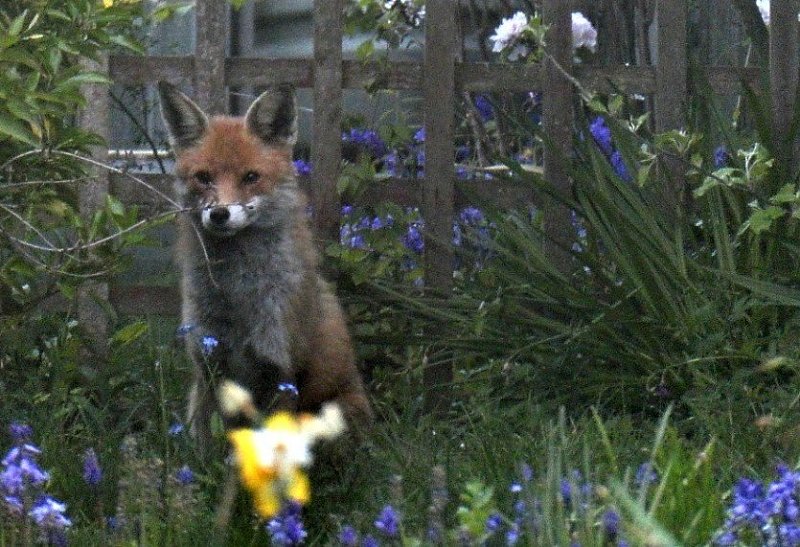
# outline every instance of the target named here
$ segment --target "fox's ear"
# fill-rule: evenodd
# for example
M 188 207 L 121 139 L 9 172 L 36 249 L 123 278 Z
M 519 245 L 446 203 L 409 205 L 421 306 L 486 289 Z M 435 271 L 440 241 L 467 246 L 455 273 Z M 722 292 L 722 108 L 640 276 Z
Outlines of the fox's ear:
M 293 146 L 297 139 L 297 108 L 294 87 L 289 84 L 283 83 L 265 92 L 256 99 L 245 114 L 245 123 L 249 130 L 268 144 L 279 144 Z
M 161 115 L 166 127 L 172 147 L 177 150 L 193 146 L 202 138 L 208 126 L 208 118 L 196 104 L 174 86 L 164 81 L 159 81 L 158 86 Z

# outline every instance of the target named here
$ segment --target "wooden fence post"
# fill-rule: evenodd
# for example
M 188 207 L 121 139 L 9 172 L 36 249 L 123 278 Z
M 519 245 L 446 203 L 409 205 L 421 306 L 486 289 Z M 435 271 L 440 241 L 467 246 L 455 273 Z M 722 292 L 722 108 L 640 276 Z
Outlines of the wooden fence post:
M 312 202 L 318 237 L 322 240 L 330 239 L 338 240 L 338 225 L 339 201 L 336 188 L 339 175 L 342 153 L 341 140 L 342 103 L 342 0 L 314 0 L 314 92 L 313 139 L 311 155 L 313 170 L 313 183 Z
M 423 193 L 422 215 L 425 221 L 425 247 L 424 254 L 426 285 L 447 297 L 451 290 L 453 265 L 452 227 L 454 203 L 454 143 L 455 63 L 458 52 L 457 45 L 456 1 L 452 0 L 430 0 L 426 5 L 424 74 L 423 82 L 425 137 L 425 171 Z M 430 410 L 442 409 L 448 400 L 447 389 L 453 379 L 451 362 L 447 358 L 425 367 L 424 381 L 427 392 L 426 406 Z
M 225 91 L 225 64 L 229 32 L 228 2 L 221 0 L 197 0 L 195 6 L 195 17 L 196 35 L 193 84 L 195 100 L 204 111 L 214 114 L 225 114 L 228 110 L 227 97 Z
M 769 59 L 772 117 L 772 145 L 780 180 L 789 180 L 795 172 L 797 164 L 796 147 L 792 141 L 792 130 L 794 109 L 798 88 L 798 33 L 797 24 L 798 0 L 771 0 L 770 5 L 771 12 L 769 31 L 770 36 Z
M 107 283 L 90 280 L 83 283 L 77 290 L 77 315 L 80 326 L 87 339 L 89 357 L 97 364 L 104 362 L 108 356 L 109 318 L 107 314 L 109 287 Z M 81 88 L 87 105 L 78 112 L 77 125 L 82 129 L 97 135 L 107 142 L 109 135 L 109 90 L 106 84 L 87 84 Z M 87 169 L 89 177 L 79 190 L 79 210 L 83 218 L 89 221 L 99 209 L 103 208 L 109 188 L 108 171 L 92 165 Z M 108 58 L 104 55 L 97 60 L 86 59 L 82 61 L 83 70 L 108 74 Z M 106 146 L 93 146 L 90 150 L 91 157 L 104 162 L 107 156 Z
M 658 133 L 685 127 L 686 122 L 686 114 L 688 87 L 687 56 L 687 9 L 686 0 L 656 0 L 657 43 L 655 111 L 655 128 Z M 662 161 L 669 184 L 662 190 L 662 195 L 659 201 L 667 225 L 673 225 L 679 210 L 681 193 L 685 190 L 684 164 L 675 158 L 663 157 Z
M 571 11 L 569 3 L 562 0 L 544 0 L 542 7 L 543 22 L 549 26 L 546 37 L 547 50 L 542 93 L 542 123 L 549 142 L 544 150 L 544 178 L 561 198 L 568 198 L 571 192 L 571 183 L 566 166 L 572 152 L 573 98 L 572 85 L 561 70 L 571 72 L 572 56 Z M 547 235 L 545 242 L 545 253 L 559 271 L 566 273 L 571 267 L 570 247 L 576 236 L 570 220 L 570 211 L 556 199 L 545 195 L 542 200 L 544 229 Z

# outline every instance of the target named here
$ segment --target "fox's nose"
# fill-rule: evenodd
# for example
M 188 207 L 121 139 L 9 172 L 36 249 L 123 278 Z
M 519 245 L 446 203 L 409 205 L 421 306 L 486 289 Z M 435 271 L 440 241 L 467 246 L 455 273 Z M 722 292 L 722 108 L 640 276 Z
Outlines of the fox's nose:
M 227 222 L 230 217 L 230 212 L 227 207 L 217 207 L 210 210 L 209 217 L 212 223 L 219 226 L 223 225 Z

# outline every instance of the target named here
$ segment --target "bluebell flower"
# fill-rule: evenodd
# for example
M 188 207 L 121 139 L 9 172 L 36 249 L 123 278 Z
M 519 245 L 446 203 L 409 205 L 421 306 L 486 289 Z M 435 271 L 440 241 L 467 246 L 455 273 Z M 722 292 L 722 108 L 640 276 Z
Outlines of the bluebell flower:
M 9 452 L 2 462 L 4 468 L 0 475 L 0 484 L 5 494 L 14 497 L 18 497 L 22 496 L 28 486 L 39 487 L 48 481 L 50 477 L 48 473 L 40 468 L 34 459 L 35 455 L 25 451 L 18 447 L 14 447 Z
M 629 172 L 627 167 L 621 154 L 617 149 L 611 155 L 609 159 L 613 169 L 620 179 L 626 182 L 630 182 L 634 179 Z
M 349 247 L 353 249 L 367 249 L 367 244 L 365 239 L 362 234 L 357 234 L 351 237 L 350 237 L 346 244 Z
M 713 157 L 713 166 L 717 169 L 729 166 L 732 158 L 724 145 L 718 147 L 714 150 Z
M 416 288 L 423 288 L 425 285 L 425 281 L 423 277 L 419 276 L 412 281 L 412 285 Z
M 455 168 L 455 172 L 456 176 L 459 180 L 469 180 L 471 176 L 469 169 L 458 164 Z
M 620 516 L 615 510 L 609 509 L 603 514 L 602 519 L 604 534 L 608 540 L 613 541 L 616 539 L 619 533 Z
M 20 444 L 30 440 L 33 434 L 33 430 L 30 425 L 20 422 L 12 422 L 9 426 L 9 432 L 11 437 L 15 444 Z
M 533 478 L 533 470 L 531 466 L 527 464 L 522 464 L 521 469 L 522 477 L 525 482 L 530 482 Z
M 36 501 L 29 514 L 28 514 L 40 529 L 47 531 L 53 531 L 62 530 L 73 525 L 71 521 L 66 515 L 66 504 L 63 503 L 49 496 L 45 496 Z
M 522 492 L 522 485 L 518 482 L 512 482 L 508 490 L 512 493 L 518 493 Z
M 659 476 L 657 472 L 654 468 L 651 462 L 644 462 L 638 468 L 635 475 L 635 484 L 639 487 L 643 486 L 646 487 L 653 483 L 658 482 Z
M 374 158 L 381 158 L 386 154 L 387 148 L 384 142 L 374 130 L 358 128 L 352 128 L 347 132 L 342 133 L 342 140 L 357 146 L 370 154 Z
M 354 227 L 355 230 L 362 230 L 367 229 L 371 226 L 371 221 L 370 217 L 366 216 L 360 218 L 358 222 Z
M 348 216 L 353 213 L 354 208 L 352 205 L 346 204 L 341 207 L 341 215 L 344 216 Z
M 207 357 L 211 355 L 214 350 L 219 344 L 219 341 L 213 336 L 207 335 L 202 338 L 201 342 L 201 346 L 203 355 Z
M 387 173 L 391 176 L 395 177 L 399 177 L 400 173 L 399 168 L 401 164 L 399 156 L 397 150 L 393 150 L 384 157 L 383 161 L 383 165 Z
M 338 536 L 339 541 L 343 546 L 348 547 L 354 547 L 358 545 L 358 534 L 356 530 L 352 526 L 346 525 L 342 527 Z
M 605 119 L 601 116 L 597 116 L 591 123 L 589 129 L 592 136 L 595 142 L 601 150 L 606 156 L 611 156 L 613 151 L 612 146 L 612 137 L 610 128 L 606 124 Z
M 372 535 L 368 535 L 363 538 L 362 543 L 362 547 L 379 547 L 380 545 L 379 541 L 374 537 Z
M 518 523 L 514 523 L 506 532 L 506 545 L 511 546 L 516 545 L 520 538 L 521 533 L 521 529 Z
M 168 430 L 168 434 L 173 437 L 178 436 L 184 432 L 185 428 L 183 424 L 179 422 L 175 422 L 170 426 Z
M 102 480 L 103 474 L 96 452 L 93 448 L 90 448 L 85 451 L 83 462 L 83 480 L 90 486 L 95 487 L 99 485 Z
M 497 531 L 502 526 L 503 520 L 501 515 L 497 513 L 492 513 L 487 519 L 485 526 L 487 532 L 492 533 Z
M 311 163 L 301 159 L 292 161 L 297 175 L 303 177 L 311 175 L 312 171 Z
M 475 106 L 481 117 L 484 122 L 492 120 L 494 117 L 494 108 L 490 100 L 486 96 L 481 94 L 476 97 L 474 102 Z
M 374 522 L 375 527 L 385 536 L 389 538 L 395 538 L 399 536 L 400 518 L 396 510 L 390 505 L 385 505 L 381 511 L 378 517 Z
M 307 536 L 307 532 L 302 524 L 300 505 L 291 501 L 282 510 L 279 514 L 268 522 L 266 527 L 271 539 L 272 545 L 287 546 L 301 545 Z
M 402 237 L 402 241 L 406 248 L 420 255 L 424 250 L 424 239 L 418 225 L 415 223 L 408 226 L 406 233 Z
M 298 387 L 297 389 L 296 385 L 290 382 L 283 382 L 278 384 L 277 389 L 282 392 L 287 392 L 296 398 L 299 394 Z
M 186 486 L 194 482 L 195 476 L 193 472 L 189 466 L 185 464 L 175 472 L 175 477 L 179 484 Z
M 380 216 L 375 216 L 372 221 L 370 225 L 370 229 L 374 231 L 379 230 L 385 226 L 384 222 L 383 221 Z
M 426 136 L 425 127 L 423 126 L 414 134 L 413 139 L 417 144 L 420 144 L 425 142 Z
M 568 508 L 570 508 L 572 503 L 572 487 L 568 479 L 562 478 L 560 482 L 560 492 L 563 504 Z
M 468 206 L 459 213 L 459 217 L 462 222 L 467 225 L 476 226 L 482 222 L 485 218 L 483 213 L 480 209 L 473 206 Z

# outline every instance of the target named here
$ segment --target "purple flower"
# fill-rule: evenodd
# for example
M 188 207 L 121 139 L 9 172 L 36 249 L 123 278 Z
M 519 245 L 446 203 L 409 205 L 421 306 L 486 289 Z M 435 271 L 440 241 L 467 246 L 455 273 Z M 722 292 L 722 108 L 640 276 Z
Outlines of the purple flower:
M 617 149 L 610 155 L 609 161 L 619 178 L 626 182 L 631 182 L 633 179 L 629 172 L 627 167 L 621 154 Z
M 398 537 L 400 521 L 399 516 L 395 509 L 390 505 L 385 505 L 381 512 L 374 523 L 375 527 L 385 536 L 389 538 L 393 538 Z
M 348 246 L 353 249 L 366 249 L 367 245 L 366 241 L 363 235 L 357 234 L 351 237 L 350 237 L 346 244 Z
M 99 485 L 102 480 L 103 474 L 96 452 L 93 448 L 90 448 L 85 451 L 83 462 L 83 480 L 90 486 L 95 487 Z
M 400 164 L 401 164 L 399 156 L 396 150 L 393 150 L 384 157 L 383 162 L 385 168 L 387 173 L 391 176 L 396 177 L 400 176 L 399 171 Z
M 347 216 L 353 213 L 354 208 L 352 205 L 346 204 L 342 206 L 341 211 L 341 215 L 343 216 Z
M 494 108 L 491 102 L 486 96 L 481 94 L 476 97 L 474 102 L 475 106 L 481 117 L 484 122 L 494 119 Z
M 604 532 L 607 539 L 611 541 L 615 540 L 617 538 L 619 531 L 620 518 L 619 513 L 612 509 L 608 509 L 603 515 L 602 519 Z
M 72 523 L 65 515 L 67 505 L 49 496 L 45 496 L 37 501 L 29 513 L 32 520 L 42 529 L 48 531 L 62 530 L 72 525 Z
M 638 467 L 635 477 L 635 484 L 640 487 L 646 487 L 658 481 L 659 480 L 659 476 L 657 472 L 654 468 L 651 462 L 644 462 Z
M 473 226 L 476 226 L 482 222 L 485 218 L 483 213 L 480 209 L 470 206 L 465 208 L 460 212 L 459 217 L 462 223 Z
M 425 142 L 426 136 L 425 127 L 423 126 L 414 134 L 413 139 L 415 143 L 420 144 Z
M 355 547 L 358 543 L 358 533 L 352 526 L 346 525 L 341 528 L 338 538 L 342 546 L 349 547 Z
M 374 231 L 379 230 L 385 226 L 385 225 L 382 219 L 378 216 L 376 216 L 372 221 L 371 226 L 370 224 L 370 229 Z
M 512 482 L 508 490 L 512 493 L 518 493 L 522 492 L 522 485 L 518 482 Z
M 384 142 L 374 130 L 358 128 L 352 128 L 347 132 L 342 133 L 342 140 L 347 143 L 351 143 L 367 152 L 374 158 L 381 158 L 386 154 L 387 148 Z
M 487 519 L 485 527 L 487 532 L 492 533 L 498 530 L 501 526 L 503 521 L 501 515 L 497 513 L 492 513 Z
M 188 465 L 184 465 L 176 471 L 175 477 L 179 484 L 186 486 L 194 482 L 195 476 L 191 469 Z
M 522 464 L 521 471 L 523 479 L 526 482 L 530 482 L 533 478 L 533 470 L 530 465 L 526 464 Z
M 366 535 L 368 536 L 365 536 L 362 542 L 362 547 L 378 547 L 381 545 L 380 544 L 376 538 L 371 535 Z
M 207 357 L 211 355 L 215 348 L 219 345 L 219 341 L 215 337 L 208 335 L 202 337 L 201 346 L 203 355 Z
M 12 422 L 9 426 L 9 432 L 16 445 L 30 440 L 33 434 L 33 430 L 30 425 L 20 422 Z
M 287 546 L 301 545 L 307 536 L 307 533 L 301 520 L 300 505 L 290 501 L 278 515 L 269 521 L 266 527 L 272 541 L 272 545 Z
M 591 122 L 589 129 L 595 142 L 601 150 L 606 156 L 610 156 L 612 153 L 612 137 L 611 132 L 602 116 L 598 116 Z
M 520 538 L 521 533 L 521 529 L 518 523 L 514 523 L 508 530 L 506 533 L 506 545 L 511 546 L 516 545 Z
M 180 422 L 175 422 L 170 426 L 168 430 L 168 434 L 173 437 L 176 437 L 183 433 L 186 427 Z
M 714 150 L 713 159 L 713 164 L 716 169 L 727 167 L 730 163 L 732 159 L 725 146 L 723 145 L 718 147 Z
M 278 384 L 277 389 L 282 392 L 286 392 L 290 393 L 294 397 L 298 397 L 299 393 L 298 389 L 295 384 L 288 382 L 283 382 Z
M 41 469 L 31 455 L 27 454 L 18 447 L 13 447 L 9 453 L 3 461 L 4 468 L 0 475 L 0 484 L 5 494 L 14 497 L 20 497 L 28 486 L 41 486 L 49 480 L 49 474 Z
M 409 224 L 407 231 L 402 237 L 402 241 L 406 248 L 407 248 L 415 253 L 420 254 L 424 251 L 424 239 L 417 223 Z
M 297 175 L 303 177 L 311 175 L 312 171 L 311 163 L 301 159 L 292 161 Z

